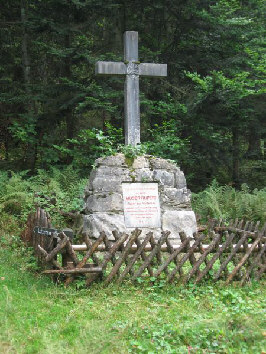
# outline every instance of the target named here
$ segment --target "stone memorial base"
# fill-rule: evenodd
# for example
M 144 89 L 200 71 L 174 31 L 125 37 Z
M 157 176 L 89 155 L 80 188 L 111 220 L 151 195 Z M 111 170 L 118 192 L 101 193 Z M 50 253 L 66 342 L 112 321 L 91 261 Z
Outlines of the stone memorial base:
M 171 231 L 170 239 L 179 240 L 179 232 L 184 231 L 189 237 L 197 230 L 195 215 L 191 208 L 190 191 L 187 189 L 186 182 L 183 172 L 173 163 L 163 159 L 147 155 L 137 157 L 133 160 L 126 158 L 122 153 L 117 155 L 96 159 L 95 166 L 90 175 L 89 182 L 85 190 L 85 207 L 84 224 L 83 231 L 87 232 L 96 239 L 101 231 L 105 232 L 110 240 L 115 240 L 111 232 L 114 231 L 130 233 L 135 228 L 127 228 L 125 224 L 122 185 L 123 182 L 137 182 L 141 183 L 150 182 L 157 182 L 159 195 L 160 207 L 161 228 L 140 228 L 143 230 L 142 237 L 150 230 L 154 233 L 155 238 L 158 238 L 162 231 Z

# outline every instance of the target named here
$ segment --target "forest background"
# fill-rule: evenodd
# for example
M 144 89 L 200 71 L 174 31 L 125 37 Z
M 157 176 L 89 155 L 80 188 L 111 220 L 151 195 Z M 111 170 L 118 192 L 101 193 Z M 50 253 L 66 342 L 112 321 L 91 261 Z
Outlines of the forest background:
M 106 288 L 97 283 L 89 292 L 81 281 L 76 288 L 64 289 L 41 275 L 32 251 L 21 242 L 20 236 L 29 213 L 38 204 L 50 212 L 54 227 L 75 227 L 68 219 L 69 214 L 79 215 L 83 205 L 82 195 L 96 157 L 122 151 L 131 155 L 144 152 L 174 160 L 185 173 L 189 187 L 193 193 L 192 208 L 205 219 L 209 216 L 227 220 L 237 218 L 264 223 L 266 198 L 265 177 L 265 21 L 265 3 L 261 0 L 70 0 L 1 0 L 0 5 L 0 298 L 0 351 L 4 353 L 51 353 L 62 352 L 91 353 L 130 352 L 135 353 L 158 352 L 229 352 L 252 353 L 265 351 L 265 281 L 255 282 L 242 288 L 209 282 L 200 286 L 166 286 L 160 284 L 113 286 Z M 141 146 L 136 150 L 123 147 L 123 79 L 95 77 L 94 70 L 96 60 L 123 61 L 123 33 L 127 30 L 139 31 L 140 62 L 168 63 L 168 77 L 163 79 L 141 78 Z
M 177 1 L 159 0 L 150 1 L 98 0 L 7 0 L 1 3 L 0 20 L 0 36 L 1 46 L 0 69 L 0 170 L 25 171 L 32 176 L 38 169 L 47 170 L 51 166 L 61 168 L 71 165 L 82 177 L 87 177 L 95 159 L 102 154 L 110 154 L 123 148 L 123 78 L 100 78 L 95 76 L 94 69 L 96 60 L 123 61 L 123 33 L 127 30 L 139 31 L 139 50 L 141 62 L 168 63 L 168 77 L 163 79 L 141 78 L 141 131 L 142 151 L 174 160 L 185 173 L 190 188 L 195 192 L 202 190 L 215 178 L 219 183 L 239 187 L 245 182 L 251 189 L 265 186 L 265 74 L 265 24 L 263 14 L 265 9 L 262 0 L 232 1 L 181 0 Z

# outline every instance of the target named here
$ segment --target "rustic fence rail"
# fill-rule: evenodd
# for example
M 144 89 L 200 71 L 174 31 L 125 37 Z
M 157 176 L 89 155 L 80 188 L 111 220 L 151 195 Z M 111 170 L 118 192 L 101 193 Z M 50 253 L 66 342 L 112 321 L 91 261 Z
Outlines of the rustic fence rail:
M 114 241 L 110 241 L 103 231 L 97 240 L 90 238 L 89 234 L 83 234 L 84 243 L 80 245 L 72 245 L 68 236 L 63 231 L 56 235 L 56 243 L 52 242 L 53 238 L 46 238 L 33 232 L 32 225 L 38 221 L 38 226 L 51 226 L 49 215 L 38 209 L 34 217 L 29 218 L 30 222 L 25 234 L 32 244 L 38 257 L 45 266 L 44 274 L 64 275 L 64 281 L 67 286 L 82 274 L 86 278 L 87 286 L 98 280 L 103 281 L 106 285 L 115 282 L 120 284 L 124 281 L 144 279 L 150 281 L 163 280 L 169 283 L 175 282 L 184 284 L 190 282 L 199 283 L 206 280 L 224 280 L 227 284 L 235 280 L 243 284 L 251 279 L 261 279 L 266 271 L 266 224 L 262 227 L 257 223 L 234 220 L 227 224 L 223 221 L 211 220 L 205 227 L 201 227 L 201 232 L 196 233 L 190 238 L 180 232 L 180 242 L 177 243 L 170 239 L 170 232 L 162 232 L 160 239 L 155 239 L 153 233 L 142 234 L 141 230 L 136 229 L 130 234 L 113 232 Z M 61 254 L 60 261 L 58 255 Z

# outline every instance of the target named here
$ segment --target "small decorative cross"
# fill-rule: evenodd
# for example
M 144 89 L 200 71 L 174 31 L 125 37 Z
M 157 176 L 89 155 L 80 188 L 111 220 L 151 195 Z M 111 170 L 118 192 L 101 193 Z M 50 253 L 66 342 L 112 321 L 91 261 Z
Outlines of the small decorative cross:
M 136 146 L 140 141 L 140 114 L 139 91 L 139 75 L 150 77 L 160 77 L 167 76 L 167 64 L 140 63 L 138 57 L 138 32 L 132 31 L 126 31 L 124 34 L 124 62 L 111 62 L 97 61 L 95 70 L 97 75 L 126 75 L 124 92 L 125 102 L 125 144 Z

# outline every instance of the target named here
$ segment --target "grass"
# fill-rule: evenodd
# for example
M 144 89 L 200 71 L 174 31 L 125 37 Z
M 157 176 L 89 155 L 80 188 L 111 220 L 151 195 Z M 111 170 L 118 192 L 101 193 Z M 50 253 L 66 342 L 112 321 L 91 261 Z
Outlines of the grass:
M 76 179 L 69 183 L 74 171 L 65 171 L 61 173 L 54 171 L 53 178 L 42 174 L 29 181 L 19 176 L 13 176 L 10 180 L 4 173 L 0 175 L 0 353 L 39 353 L 43 354 L 78 353 L 253 353 L 266 353 L 266 332 L 265 319 L 266 299 L 265 282 L 252 283 L 240 289 L 236 284 L 226 287 L 223 283 L 216 284 L 208 283 L 198 286 L 153 285 L 142 283 L 135 287 L 129 283 L 122 286 L 112 285 L 104 288 L 101 284 L 95 284 L 89 289 L 82 288 L 83 282 L 77 282 L 71 287 L 66 289 L 60 285 L 56 285 L 47 277 L 41 276 L 36 267 L 36 262 L 30 251 L 19 241 L 18 236 L 24 225 L 27 213 L 32 207 L 34 193 L 42 191 L 44 195 L 56 196 L 59 206 L 64 209 L 66 205 L 72 210 L 78 210 L 80 201 L 72 197 L 78 195 L 83 185 L 75 183 Z M 251 194 L 244 192 L 238 195 L 234 190 L 212 186 L 207 192 L 194 199 L 197 211 L 203 216 L 226 217 L 249 217 L 253 220 L 265 220 L 265 190 Z M 55 226 L 60 227 L 60 219 L 55 219 Z M 235 204 L 224 202 L 228 200 L 235 200 Z M 233 210 L 235 214 L 231 215 L 227 210 Z
M 138 285 L 126 284 L 120 287 L 113 285 L 105 288 L 99 283 L 88 289 L 65 288 L 55 284 L 47 277 L 39 275 L 36 271 L 35 261 L 30 252 L 16 238 L 5 235 L 0 240 L 0 331 L 0 353 L 155 353 L 262 353 L 266 346 L 265 340 L 266 332 L 264 319 L 266 303 L 265 283 L 253 283 L 242 288 L 235 286 L 226 287 L 221 284 L 183 287 L 154 285 Z

